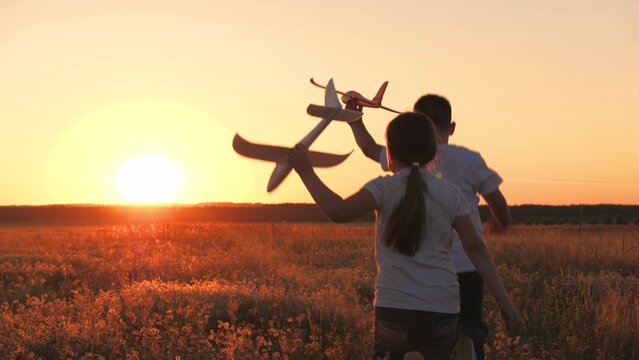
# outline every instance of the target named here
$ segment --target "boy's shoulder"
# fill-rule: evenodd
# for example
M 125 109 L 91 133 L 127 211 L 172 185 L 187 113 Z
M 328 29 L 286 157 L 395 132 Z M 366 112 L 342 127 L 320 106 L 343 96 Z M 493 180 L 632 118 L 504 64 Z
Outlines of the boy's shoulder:
M 464 161 L 468 162 L 479 161 L 483 161 L 483 158 L 479 152 L 470 149 L 466 147 L 452 144 L 438 144 L 438 154 L 440 158 L 445 159 L 452 159 L 458 161 Z
M 441 173 L 444 178 L 456 184 L 470 193 L 488 194 L 496 190 L 503 180 L 493 169 L 489 168 L 486 162 L 479 152 L 471 150 L 465 147 L 447 144 L 442 144 L 438 146 L 438 157 L 434 164 L 435 170 Z

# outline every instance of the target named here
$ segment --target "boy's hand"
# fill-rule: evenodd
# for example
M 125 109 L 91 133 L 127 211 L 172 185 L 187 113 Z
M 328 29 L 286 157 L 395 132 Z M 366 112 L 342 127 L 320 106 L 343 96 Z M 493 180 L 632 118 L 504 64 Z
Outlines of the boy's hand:
M 342 96 L 342 101 L 345 102 L 345 108 L 349 110 L 352 110 L 361 112 L 362 110 L 362 106 L 359 106 L 357 100 L 353 97 L 349 95 L 352 94 L 359 94 L 356 92 L 350 91 L 348 92 Z
M 491 216 L 490 220 L 488 222 L 485 227 L 485 231 L 488 233 L 496 235 L 506 235 L 507 233 L 507 228 L 502 226 L 498 219 L 494 216 Z
M 308 151 L 307 147 L 301 144 L 296 144 L 294 148 L 289 151 L 288 158 L 289 164 L 291 164 L 298 174 L 308 173 L 313 171 L 312 165 L 308 156 Z
M 342 101 L 345 101 L 345 109 L 350 110 L 358 111 L 360 112 L 362 111 L 362 107 L 357 104 L 357 100 L 351 97 L 347 97 L 345 94 L 343 97 L 342 95 Z M 360 117 L 359 119 L 351 122 L 349 122 L 349 125 L 363 124 L 363 119 Z
M 522 317 L 516 308 L 512 304 L 509 300 L 505 303 L 500 305 L 500 309 L 503 321 L 507 332 L 511 335 L 519 335 L 525 331 L 525 323 Z

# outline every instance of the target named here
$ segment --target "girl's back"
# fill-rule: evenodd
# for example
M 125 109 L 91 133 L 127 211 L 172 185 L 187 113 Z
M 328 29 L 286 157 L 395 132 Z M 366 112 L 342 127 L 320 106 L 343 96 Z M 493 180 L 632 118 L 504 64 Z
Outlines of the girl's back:
M 405 168 L 391 176 L 379 177 L 371 181 L 363 187 L 373 195 L 377 203 L 376 234 L 376 259 L 378 270 L 376 289 L 375 306 L 447 313 L 459 313 L 459 295 L 457 279 L 450 258 L 450 247 L 452 236 L 452 223 L 457 216 L 467 213 L 468 209 L 457 187 L 446 181 L 439 179 L 424 169 L 419 170 L 424 186 L 425 212 L 419 249 L 411 258 L 384 244 L 384 236 L 390 216 L 404 196 L 407 178 L 412 168 Z

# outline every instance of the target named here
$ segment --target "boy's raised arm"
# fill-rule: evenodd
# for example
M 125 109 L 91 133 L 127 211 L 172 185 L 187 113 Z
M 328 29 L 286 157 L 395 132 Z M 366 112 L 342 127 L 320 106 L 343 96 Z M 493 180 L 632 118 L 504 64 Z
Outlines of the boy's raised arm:
M 366 156 L 374 161 L 379 162 L 379 159 L 383 146 L 376 143 L 374 139 L 366 128 L 362 120 L 361 119 L 354 122 L 349 123 L 357 144 L 364 154 Z M 352 100 L 352 101 L 347 102 L 345 108 L 351 110 L 355 110 L 360 111 L 361 109 L 356 105 L 356 101 Z

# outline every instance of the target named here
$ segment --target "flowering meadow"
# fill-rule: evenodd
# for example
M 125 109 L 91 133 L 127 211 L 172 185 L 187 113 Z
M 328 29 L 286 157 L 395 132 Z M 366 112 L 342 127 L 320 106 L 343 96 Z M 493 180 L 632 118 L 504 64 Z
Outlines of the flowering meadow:
M 230 223 L 214 224 L 163 223 L 138 225 L 106 226 L 0 227 L 0 359 L 369 359 L 372 340 L 374 281 L 375 274 L 373 224 Z M 491 332 L 486 345 L 487 359 L 636 359 L 639 355 L 639 226 L 600 226 L 578 228 L 574 226 L 549 227 L 533 226 L 513 228 L 507 235 L 487 235 L 487 241 L 508 291 L 527 322 L 527 332 L 520 337 L 508 337 L 503 331 L 498 309 L 490 296 L 486 296 L 485 317 Z

